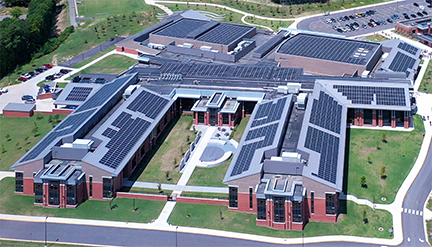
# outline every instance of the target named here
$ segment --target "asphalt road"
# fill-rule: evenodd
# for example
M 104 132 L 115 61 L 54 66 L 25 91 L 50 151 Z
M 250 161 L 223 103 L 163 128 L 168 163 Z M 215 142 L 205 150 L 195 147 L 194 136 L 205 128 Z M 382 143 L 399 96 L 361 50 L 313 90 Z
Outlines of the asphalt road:
M 368 25 L 366 29 L 360 27 L 358 30 L 344 33 L 339 33 L 332 28 L 333 25 L 339 25 L 343 26 L 350 23 L 357 21 L 360 25 L 368 23 L 371 18 L 375 19 L 376 21 L 385 20 L 394 14 L 398 14 L 400 18 L 396 21 L 406 21 L 401 13 L 407 13 L 409 14 L 421 11 L 418 7 L 413 6 L 413 3 L 416 2 L 426 7 L 424 11 L 428 11 L 429 17 L 432 16 L 432 8 L 427 8 L 425 1 L 415 0 L 406 0 L 402 1 L 393 2 L 373 7 L 366 7 L 355 10 L 349 10 L 337 13 L 332 13 L 328 16 L 318 16 L 306 19 L 302 21 L 297 25 L 298 29 L 312 31 L 336 34 L 345 35 L 348 37 L 362 35 L 380 31 L 392 28 L 396 26 L 395 22 L 371 28 Z M 327 24 L 323 23 L 325 19 L 333 18 L 337 19 L 339 17 L 347 15 L 354 15 L 360 12 L 365 12 L 371 9 L 378 11 L 374 16 L 360 18 L 353 20 L 338 23 Z

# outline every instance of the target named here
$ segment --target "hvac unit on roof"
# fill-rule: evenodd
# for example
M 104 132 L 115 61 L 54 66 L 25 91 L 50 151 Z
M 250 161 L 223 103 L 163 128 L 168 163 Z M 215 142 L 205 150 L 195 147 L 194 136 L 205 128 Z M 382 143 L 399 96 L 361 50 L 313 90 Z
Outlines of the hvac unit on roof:
M 301 93 L 297 96 L 297 100 L 295 104 L 295 107 L 298 109 L 304 110 L 306 106 L 307 97 L 307 93 Z

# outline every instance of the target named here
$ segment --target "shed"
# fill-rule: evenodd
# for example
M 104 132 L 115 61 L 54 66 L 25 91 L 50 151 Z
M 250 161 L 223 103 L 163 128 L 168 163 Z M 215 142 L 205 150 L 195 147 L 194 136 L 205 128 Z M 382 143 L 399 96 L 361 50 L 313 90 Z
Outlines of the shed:
M 34 115 L 34 111 L 36 110 L 36 106 L 35 104 L 15 103 L 8 103 L 3 110 L 3 116 L 8 117 L 30 117 Z

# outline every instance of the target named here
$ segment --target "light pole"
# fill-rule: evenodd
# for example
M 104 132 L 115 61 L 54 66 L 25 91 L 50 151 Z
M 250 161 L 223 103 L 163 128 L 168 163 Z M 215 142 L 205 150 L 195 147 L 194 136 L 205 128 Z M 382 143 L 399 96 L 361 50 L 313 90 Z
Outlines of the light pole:
M 46 216 L 45 221 L 45 247 L 48 247 L 47 240 L 47 222 L 48 216 Z
M 177 239 L 177 232 L 178 226 L 176 226 L 176 247 L 177 247 L 178 244 Z
M 304 233 L 302 229 L 302 247 L 304 247 Z

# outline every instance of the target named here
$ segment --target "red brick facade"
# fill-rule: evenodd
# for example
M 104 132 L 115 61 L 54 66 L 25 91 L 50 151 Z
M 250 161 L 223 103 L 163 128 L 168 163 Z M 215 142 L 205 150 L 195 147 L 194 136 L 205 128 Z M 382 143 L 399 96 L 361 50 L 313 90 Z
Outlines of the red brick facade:
M 180 203 L 191 203 L 196 204 L 215 205 L 220 205 L 227 206 L 229 205 L 229 201 L 228 200 L 220 199 L 201 198 L 183 197 L 179 196 L 181 197 L 177 197 L 176 201 Z
M 28 118 L 34 115 L 34 110 L 33 110 L 29 112 L 25 112 L 9 111 L 3 111 L 3 116 L 6 117 L 21 117 Z
M 167 201 L 168 197 L 167 195 L 148 194 L 133 193 L 125 192 L 117 192 L 116 195 L 119 198 L 124 198 L 139 199 L 150 200 L 163 201 Z

